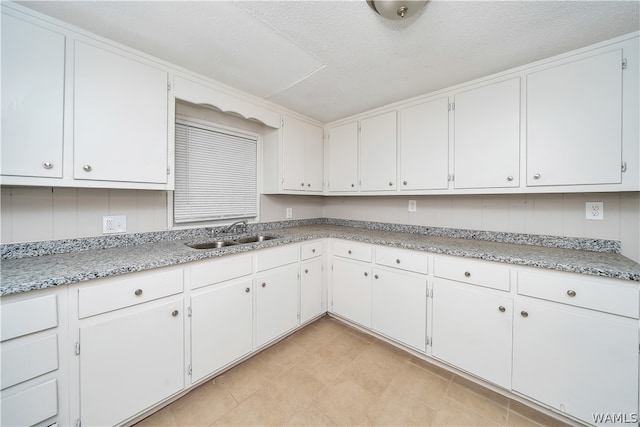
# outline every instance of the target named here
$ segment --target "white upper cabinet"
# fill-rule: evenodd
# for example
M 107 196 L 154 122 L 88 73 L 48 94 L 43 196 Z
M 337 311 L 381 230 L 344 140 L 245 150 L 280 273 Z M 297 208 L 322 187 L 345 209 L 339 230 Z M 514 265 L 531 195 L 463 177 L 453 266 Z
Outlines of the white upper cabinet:
M 167 72 L 124 53 L 76 41 L 74 67 L 74 178 L 78 179 L 148 183 L 167 183 L 168 150 L 168 83 Z
M 448 189 L 448 115 L 448 98 L 445 97 L 399 110 L 400 181 L 399 190 L 415 190 Z
M 3 13 L 2 18 L 2 124 L 1 167 L 3 175 L 36 177 L 63 178 L 63 129 L 65 50 L 65 37 L 61 34 Z
M 328 175 L 327 179 L 329 192 L 353 192 L 357 191 L 358 173 L 358 122 L 354 121 L 341 125 L 329 128 L 328 151 Z
M 322 191 L 323 173 L 323 130 L 319 127 L 294 118 L 283 116 L 282 139 L 283 174 L 282 185 L 284 190 L 305 191 L 313 191 L 318 192 Z
M 396 189 L 396 177 L 397 129 L 396 111 L 386 113 L 364 119 L 360 122 L 360 191 L 387 191 Z
M 520 78 L 518 77 L 455 94 L 454 129 L 454 162 L 455 168 L 454 185 L 456 189 L 519 187 L 520 104 Z
M 622 183 L 622 49 L 611 51 L 528 74 L 526 78 L 527 105 L 527 186 L 602 184 Z

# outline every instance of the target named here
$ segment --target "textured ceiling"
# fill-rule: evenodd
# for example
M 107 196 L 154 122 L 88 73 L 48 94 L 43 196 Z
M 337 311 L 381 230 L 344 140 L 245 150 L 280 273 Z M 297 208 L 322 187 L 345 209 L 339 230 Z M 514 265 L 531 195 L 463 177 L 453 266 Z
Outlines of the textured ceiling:
M 640 30 L 640 1 L 459 1 L 431 0 L 418 15 L 403 21 L 388 21 L 375 14 L 363 1 L 199 1 L 145 1 L 141 2 L 103 1 L 70 2 L 62 1 L 27 1 L 20 4 L 168 61 L 324 122 L 329 122 L 379 106 L 422 94 L 635 31 Z

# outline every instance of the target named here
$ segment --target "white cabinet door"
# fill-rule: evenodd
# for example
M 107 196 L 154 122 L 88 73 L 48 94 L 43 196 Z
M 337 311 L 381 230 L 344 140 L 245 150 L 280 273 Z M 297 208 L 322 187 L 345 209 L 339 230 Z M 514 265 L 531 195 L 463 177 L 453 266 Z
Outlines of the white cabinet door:
M 454 180 L 455 188 L 486 188 L 519 187 L 520 100 L 520 77 L 511 79 L 455 94 L 454 129 L 454 161 L 455 173 Z
M 449 125 L 448 98 L 443 98 L 399 110 L 400 179 L 400 190 L 415 190 L 448 189 L 448 143 Z
M 328 188 L 330 192 L 348 192 L 357 191 L 358 173 L 358 122 L 352 122 L 329 129 L 328 152 Z
M 324 137 L 323 128 L 309 124 L 307 124 L 305 134 L 305 182 L 307 191 L 312 191 L 319 192 L 323 190 L 324 166 Z
M 304 323 L 322 313 L 322 258 L 318 258 L 302 263 L 300 269 L 301 273 L 300 286 L 300 307 L 301 323 Z
M 196 382 L 251 352 L 253 344 L 253 279 L 246 279 L 239 281 L 227 282 L 205 288 L 191 297 L 191 339 L 192 383 Z
M 305 161 L 306 155 L 305 151 L 306 139 L 306 123 L 291 117 L 283 116 L 283 123 L 282 132 L 283 178 L 282 185 L 284 190 L 293 190 L 298 191 L 305 190 L 306 186 L 305 179 Z
M 612 51 L 529 74 L 526 78 L 527 92 L 527 186 L 551 185 L 612 184 L 621 182 L 622 144 L 622 50 Z
M 65 37 L 55 32 L 2 13 L 1 41 L 2 113 L 1 171 L 5 175 L 62 178 L 64 85 Z
M 346 260 L 338 258 L 334 258 L 333 262 L 332 281 L 332 311 L 337 314 L 362 325 L 368 328 L 371 327 L 372 310 L 371 269 L 370 265 Z
M 396 171 L 397 135 L 396 112 L 391 112 L 361 120 L 360 143 L 360 190 L 365 191 L 388 191 L 396 189 Z
M 256 346 L 260 347 L 294 328 L 299 324 L 298 313 L 299 290 L 298 271 L 298 264 L 294 263 L 267 271 L 256 276 Z
M 374 269 L 374 275 L 372 289 L 372 329 L 422 352 L 425 352 L 426 331 L 427 281 L 425 277 L 384 269 Z
M 184 388 L 184 349 L 183 300 L 181 295 L 159 303 L 147 303 L 119 317 L 109 316 L 105 319 L 80 328 L 80 403 L 82 425 L 115 425 L 143 411 Z
M 511 367 L 513 300 L 506 293 L 504 297 L 489 291 L 483 291 L 473 286 L 438 279 L 434 284 L 433 294 L 432 341 L 432 353 L 435 357 L 505 388 L 509 389 L 511 384 Z
M 620 414 L 638 414 L 638 324 L 636 320 L 580 309 L 575 309 L 558 304 L 526 301 L 517 303 L 514 324 L 513 370 L 513 390 L 594 425 L 593 413 Z
M 167 183 L 168 150 L 167 129 L 168 105 L 167 72 L 111 51 L 76 41 L 75 46 L 74 117 L 74 179 L 150 183 Z

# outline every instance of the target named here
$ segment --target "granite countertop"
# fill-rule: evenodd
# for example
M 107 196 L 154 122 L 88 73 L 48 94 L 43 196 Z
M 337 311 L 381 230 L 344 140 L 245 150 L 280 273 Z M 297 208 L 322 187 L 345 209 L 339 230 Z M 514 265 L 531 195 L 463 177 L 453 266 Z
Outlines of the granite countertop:
M 564 243 L 551 242 L 548 246 L 541 246 L 539 242 L 532 244 L 510 243 L 521 239 L 514 239 L 512 235 L 504 235 L 495 241 L 483 240 L 487 237 L 473 234 L 451 237 L 442 232 L 424 234 L 413 229 L 390 227 L 380 227 L 366 228 L 322 223 L 280 228 L 265 228 L 260 233 L 273 235 L 278 238 L 258 243 L 229 246 L 218 249 L 202 250 L 189 248 L 185 243 L 200 240 L 207 240 L 204 234 L 173 235 L 172 240 L 161 240 L 148 243 L 130 243 L 122 247 L 112 243 L 109 247 L 70 251 L 66 253 L 53 253 L 48 255 L 19 257 L 11 256 L 11 249 L 4 251 L 0 274 L 0 296 L 24 292 L 98 278 L 186 263 L 214 257 L 271 247 L 318 238 L 339 238 L 368 243 L 492 261 L 607 277 L 640 282 L 640 265 L 616 252 L 615 248 L 601 251 L 572 249 L 565 247 L 554 247 Z M 587 247 L 594 242 L 597 246 L 610 241 L 588 241 Z

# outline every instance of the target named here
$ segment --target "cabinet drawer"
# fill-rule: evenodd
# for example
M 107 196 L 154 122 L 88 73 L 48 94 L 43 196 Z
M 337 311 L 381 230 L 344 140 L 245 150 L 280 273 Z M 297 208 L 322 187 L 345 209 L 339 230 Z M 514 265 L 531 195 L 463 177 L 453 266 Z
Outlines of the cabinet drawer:
M 637 285 L 623 286 L 618 286 L 588 278 L 584 279 L 561 273 L 552 274 L 527 271 L 518 271 L 518 294 L 580 307 L 601 311 L 637 319 L 639 318 L 639 293 Z
M 25 340 L 18 340 L 18 342 L 3 343 L 1 346 L 1 389 L 3 389 L 58 369 L 57 333 L 35 339 L 29 337 Z
M 79 319 L 142 303 L 183 292 L 183 273 L 181 268 L 173 270 L 151 273 L 145 273 L 126 279 L 109 280 L 105 283 L 91 287 L 82 287 L 78 288 Z
M 305 260 L 322 255 L 322 251 L 323 247 L 322 241 L 313 241 L 315 242 L 306 243 L 301 245 L 301 260 Z
M 411 271 L 424 274 L 428 274 L 428 254 L 423 252 L 402 249 L 382 247 L 375 247 L 375 260 L 376 264 L 383 265 L 404 270 Z
M 358 260 L 367 262 L 371 262 L 372 258 L 371 247 L 368 245 L 356 243 L 348 241 L 335 241 L 333 244 L 333 254 L 337 256 Z
M 252 257 L 248 254 L 242 254 L 240 255 L 233 255 L 200 262 L 191 267 L 191 289 L 195 289 L 204 286 L 248 275 L 252 273 Z
M 6 426 L 30 426 L 57 415 L 57 381 L 53 379 L 8 396 L 2 396 L 2 406 L 1 425 Z
M 1 319 L 2 323 L 1 328 L 1 340 L 4 341 L 21 336 L 32 333 L 55 327 L 57 326 L 57 304 L 56 295 L 48 295 L 44 296 L 2 305 L 1 314 Z
M 434 276 L 443 278 L 476 285 L 506 291 L 510 291 L 510 270 L 507 266 L 493 262 L 472 260 L 465 258 L 436 257 L 434 260 Z
M 290 245 L 266 250 L 257 253 L 256 262 L 256 271 L 261 271 L 292 263 L 298 261 L 299 246 L 295 245 Z

